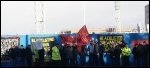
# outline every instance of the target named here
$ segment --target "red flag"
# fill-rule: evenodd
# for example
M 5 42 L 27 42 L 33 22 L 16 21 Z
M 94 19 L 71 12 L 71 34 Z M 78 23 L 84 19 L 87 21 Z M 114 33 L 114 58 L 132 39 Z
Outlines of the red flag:
M 84 44 L 87 44 L 91 39 L 91 38 L 87 30 L 86 25 L 84 25 L 79 31 L 77 36 L 71 37 L 72 36 L 67 36 L 62 34 L 60 35 L 61 39 L 61 42 L 65 44 L 68 43 L 76 43 L 77 44 L 78 52 L 81 52 L 82 48 L 83 43 Z
M 80 37 L 81 41 L 80 43 L 87 44 L 90 40 L 91 38 L 87 30 L 86 25 L 85 25 L 79 30 L 78 35 Z
M 67 36 L 62 34 L 60 35 L 61 39 L 61 42 L 65 44 L 69 43 L 73 43 L 74 42 L 74 38 L 70 36 Z

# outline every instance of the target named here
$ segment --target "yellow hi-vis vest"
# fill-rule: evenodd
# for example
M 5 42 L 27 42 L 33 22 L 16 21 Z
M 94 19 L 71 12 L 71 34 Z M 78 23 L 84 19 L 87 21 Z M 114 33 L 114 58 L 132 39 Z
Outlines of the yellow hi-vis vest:
M 59 50 L 55 45 L 52 49 L 52 60 L 61 60 L 60 53 L 59 54 Z
M 121 55 L 124 56 L 129 56 L 131 53 L 131 49 L 129 48 L 124 47 L 122 50 L 122 51 Z

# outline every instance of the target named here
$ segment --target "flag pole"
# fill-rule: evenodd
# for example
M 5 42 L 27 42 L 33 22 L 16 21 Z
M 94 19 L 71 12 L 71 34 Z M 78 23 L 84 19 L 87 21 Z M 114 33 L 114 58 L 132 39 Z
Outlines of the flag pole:
M 84 13 L 84 26 L 85 24 L 85 1 L 83 1 L 83 5 Z

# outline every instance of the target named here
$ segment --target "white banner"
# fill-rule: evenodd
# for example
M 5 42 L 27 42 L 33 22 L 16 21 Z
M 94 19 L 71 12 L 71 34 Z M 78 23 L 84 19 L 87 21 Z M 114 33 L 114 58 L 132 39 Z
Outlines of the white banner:
M 42 46 L 42 42 L 43 41 L 39 40 L 37 42 L 36 40 L 36 45 L 37 49 L 42 49 L 43 47 Z

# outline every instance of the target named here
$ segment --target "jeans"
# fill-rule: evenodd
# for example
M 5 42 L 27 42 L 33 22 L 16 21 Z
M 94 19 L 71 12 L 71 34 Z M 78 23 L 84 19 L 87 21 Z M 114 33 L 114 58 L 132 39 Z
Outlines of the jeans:
M 123 67 L 129 67 L 130 65 L 129 56 L 125 56 L 121 57 L 123 58 Z
M 100 59 L 100 65 L 103 66 L 104 66 L 104 62 L 103 53 L 99 55 L 101 56 L 99 57 Z
M 89 56 L 85 56 L 85 65 L 88 66 L 89 66 Z
M 25 57 L 21 57 L 21 67 L 25 67 Z
M 120 67 L 120 55 L 116 55 L 115 58 L 115 66 Z
M 89 64 L 90 66 L 94 66 L 94 61 L 95 63 L 94 59 L 94 57 L 95 59 L 94 54 L 91 53 L 89 56 Z
M 60 60 L 52 60 L 52 66 L 55 67 L 60 67 Z
M 14 59 L 10 58 L 10 66 L 12 67 L 16 67 L 16 59 Z
M 17 67 L 21 67 L 21 57 L 16 57 L 16 65 Z
M 148 67 L 149 66 L 148 61 L 149 63 L 148 57 L 149 59 L 148 55 L 144 55 L 142 58 L 143 63 L 143 67 Z
M 80 53 L 79 55 L 78 53 L 77 57 L 77 61 L 78 65 L 76 66 L 81 66 L 82 65 L 81 58 L 82 58 Z
M 73 58 L 69 58 L 71 59 L 67 59 L 67 66 L 69 67 L 73 67 Z

